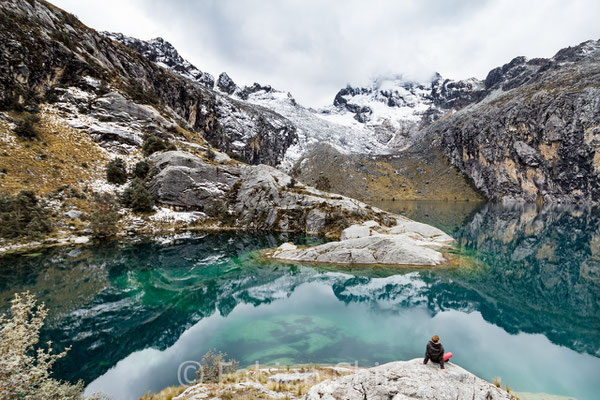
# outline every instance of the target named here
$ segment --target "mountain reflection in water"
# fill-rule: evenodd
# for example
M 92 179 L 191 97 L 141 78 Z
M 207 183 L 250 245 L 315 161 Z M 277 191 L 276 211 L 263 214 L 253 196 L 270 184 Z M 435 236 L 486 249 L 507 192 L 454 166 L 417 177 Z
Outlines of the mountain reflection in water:
M 65 379 L 92 382 L 88 390 L 102 389 L 117 397 L 130 398 L 177 383 L 176 370 L 181 361 L 200 358 L 212 346 L 227 352 L 246 365 L 254 363 L 313 363 L 358 362 L 365 365 L 422 356 L 423 346 L 432 331 L 441 335 L 446 348 L 454 349 L 457 363 L 488 380 L 497 375 L 516 390 L 549 392 L 589 399 L 600 386 L 595 378 L 600 367 L 600 266 L 598 262 L 600 213 L 594 208 L 556 207 L 538 210 L 533 206 L 504 207 L 488 204 L 478 209 L 460 206 L 452 216 L 452 202 L 439 212 L 448 223 L 445 227 L 457 240 L 458 252 L 472 260 L 466 268 L 419 269 L 318 267 L 262 261 L 256 251 L 290 240 L 300 243 L 319 242 L 318 238 L 279 234 L 249 233 L 224 233 L 124 246 L 114 245 L 68 250 L 50 250 L 37 257 L 0 257 L 0 306 L 6 310 L 13 292 L 30 290 L 46 303 L 51 313 L 42 339 L 53 339 L 59 346 L 74 345 L 67 358 L 57 365 L 56 376 Z M 428 206 L 425 218 L 434 219 L 435 205 Z

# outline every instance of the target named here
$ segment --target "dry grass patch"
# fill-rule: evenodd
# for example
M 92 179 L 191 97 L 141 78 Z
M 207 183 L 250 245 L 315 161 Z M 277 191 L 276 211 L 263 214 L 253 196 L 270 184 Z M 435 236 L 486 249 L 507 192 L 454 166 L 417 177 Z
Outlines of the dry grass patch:
M 103 178 L 104 166 L 109 157 L 107 152 L 95 143 L 85 131 L 75 129 L 70 127 L 51 107 L 44 106 L 38 115 L 40 119 L 35 127 L 39 134 L 38 139 L 30 140 L 19 138 L 8 121 L 0 121 L 0 163 L 3 173 L 0 178 L 0 190 L 13 194 L 23 190 L 34 188 L 38 195 L 44 196 L 61 186 L 81 187 L 85 182 Z M 10 113 L 11 117 L 16 120 L 24 119 L 27 113 Z

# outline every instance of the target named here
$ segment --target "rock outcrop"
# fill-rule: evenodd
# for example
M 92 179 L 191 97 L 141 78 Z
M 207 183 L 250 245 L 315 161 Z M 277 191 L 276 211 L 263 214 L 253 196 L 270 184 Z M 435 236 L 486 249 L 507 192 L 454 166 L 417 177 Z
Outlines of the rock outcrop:
M 436 364 L 420 365 L 420 358 L 403 362 L 395 362 L 364 370 L 352 375 L 325 381 L 312 387 L 305 396 L 303 400 L 360 400 L 367 399 L 371 400 L 406 399 L 431 400 L 449 400 L 464 399 L 489 400 L 514 399 L 510 394 L 454 364 L 447 364 L 448 374 L 444 374 Z
M 227 73 L 224 72 L 219 75 L 217 83 L 217 88 L 223 92 L 229 95 L 231 95 L 239 89 L 235 83 L 229 76 Z
M 390 228 L 383 227 L 374 221 L 367 221 L 362 224 L 355 224 L 343 230 L 340 236 L 340 241 L 331 242 L 309 248 L 299 248 L 291 243 L 286 243 L 278 247 L 272 254 L 271 258 L 294 261 L 341 264 L 371 264 L 406 265 L 437 265 L 446 261 L 442 254 L 436 249 L 447 245 L 454 240 L 442 231 L 431 226 L 402 218 L 398 218 L 396 225 Z
M 251 166 L 234 162 L 219 163 L 204 160 L 189 153 L 176 151 L 153 154 L 149 159 L 152 168 L 149 189 L 159 203 L 181 209 L 201 211 L 225 226 L 252 229 L 275 230 L 327 234 L 337 236 L 345 227 L 360 221 L 374 220 L 383 226 L 394 226 L 398 216 L 386 212 L 349 198 L 320 191 L 300 183 L 293 183 L 290 177 L 281 171 L 266 165 Z

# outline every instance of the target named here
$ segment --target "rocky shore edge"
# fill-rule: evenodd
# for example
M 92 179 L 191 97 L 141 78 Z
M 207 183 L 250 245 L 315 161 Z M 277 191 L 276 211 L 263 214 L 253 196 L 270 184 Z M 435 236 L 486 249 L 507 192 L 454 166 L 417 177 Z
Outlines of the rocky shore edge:
M 193 383 L 189 386 L 171 387 L 152 395 L 146 395 L 145 399 L 162 400 L 168 398 L 175 400 L 257 399 L 356 400 L 402 399 L 407 398 L 422 400 L 465 399 L 498 400 L 529 399 L 511 392 L 509 387 L 501 388 L 476 376 L 468 371 L 453 363 L 446 363 L 448 374 L 443 373 L 437 364 L 420 365 L 421 358 L 407 361 L 397 361 L 370 368 L 360 368 L 345 363 L 334 366 L 257 367 L 238 371 L 233 374 L 224 375 L 219 382 Z

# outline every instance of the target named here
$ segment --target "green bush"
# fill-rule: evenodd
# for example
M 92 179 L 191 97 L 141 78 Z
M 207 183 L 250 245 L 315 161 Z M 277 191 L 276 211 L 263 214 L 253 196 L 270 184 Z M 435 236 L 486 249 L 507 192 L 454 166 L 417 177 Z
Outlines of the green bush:
M 92 237 L 96 239 L 104 239 L 114 237 L 118 232 L 118 222 L 120 218 L 116 204 L 115 197 L 107 193 L 95 195 L 95 200 L 94 204 L 95 208 L 94 212 L 91 214 L 89 227 L 92 231 Z
M 147 135 L 144 140 L 142 147 L 143 153 L 146 157 L 156 152 L 172 150 L 176 150 L 176 147 L 172 144 L 155 135 Z
M 31 140 L 38 137 L 39 133 L 35 125 L 40 121 L 39 117 L 35 114 L 29 114 L 22 119 L 22 120 L 18 122 L 14 132 L 20 137 L 26 139 Z
M 8 195 L 0 195 L 0 236 L 11 239 L 21 237 L 40 238 L 51 232 L 53 228 L 49 218 L 49 213 L 45 205 L 40 202 L 33 191 L 21 191 L 18 195 L 14 196 Z
M 331 189 L 331 184 L 329 178 L 328 178 L 324 176 L 319 176 L 316 181 L 315 184 L 315 188 L 319 190 L 326 191 L 330 191 Z
M 142 161 L 137 162 L 134 167 L 131 173 L 131 175 L 135 178 L 145 179 L 148 174 L 150 169 L 150 165 L 144 160 L 140 160 Z
M 146 188 L 143 181 L 137 177 L 136 179 L 132 180 L 123 193 L 122 201 L 125 207 L 131 208 L 135 212 L 150 212 L 153 210 L 154 200 L 151 193 Z
M 288 188 L 294 188 L 296 186 L 296 182 L 297 183 L 295 178 L 293 177 L 292 176 L 288 184 L 287 185 Z
M 123 160 L 119 158 L 117 158 L 108 162 L 106 169 L 106 178 L 108 182 L 120 185 L 125 183 L 127 180 L 127 175 L 126 166 Z

